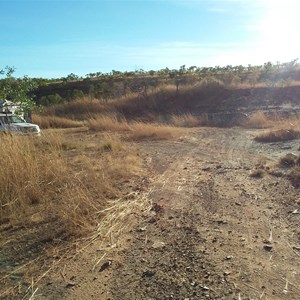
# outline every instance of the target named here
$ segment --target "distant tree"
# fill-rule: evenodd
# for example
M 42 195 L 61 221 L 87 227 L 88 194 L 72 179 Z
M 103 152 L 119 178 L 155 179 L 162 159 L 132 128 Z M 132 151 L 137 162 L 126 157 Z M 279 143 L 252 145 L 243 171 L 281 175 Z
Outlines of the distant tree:
M 119 77 L 123 75 L 121 71 L 113 70 L 111 71 L 112 75 L 112 76 L 117 77 Z
M 190 73 L 194 73 L 197 69 L 197 67 L 195 66 L 190 66 L 188 69 L 188 70 Z
M 97 73 L 88 73 L 87 75 L 86 73 L 86 78 L 95 78 L 97 75 Z
M 66 81 L 74 81 L 79 79 L 81 78 L 77 75 L 73 73 L 69 74 L 66 78 L 65 77 Z
M 181 67 L 180 65 L 179 73 L 182 75 L 186 73 L 186 67 L 187 66 L 183 65 Z

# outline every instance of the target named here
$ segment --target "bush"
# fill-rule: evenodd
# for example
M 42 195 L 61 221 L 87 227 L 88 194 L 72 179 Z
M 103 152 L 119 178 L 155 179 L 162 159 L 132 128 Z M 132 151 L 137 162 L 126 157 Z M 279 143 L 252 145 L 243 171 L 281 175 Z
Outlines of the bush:
M 296 162 L 297 156 L 291 153 L 288 154 L 281 158 L 279 164 L 283 167 L 289 168 L 295 166 Z
M 300 166 L 297 166 L 294 168 L 293 169 L 288 176 L 289 179 L 294 187 L 299 188 L 300 186 Z

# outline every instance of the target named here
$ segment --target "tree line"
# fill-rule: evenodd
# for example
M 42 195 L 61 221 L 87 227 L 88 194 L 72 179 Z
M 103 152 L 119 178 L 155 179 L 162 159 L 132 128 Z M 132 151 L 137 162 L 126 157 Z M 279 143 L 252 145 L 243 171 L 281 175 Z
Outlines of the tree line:
M 152 70 L 146 71 L 142 69 L 131 71 L 121 71 L 113 70 L 107 73 L 99 72 L 88 73 L 83 77 L 72 73 L 64 77 L 47 79 L 48 78 L 30 78 L 26 76 L 19 78 L 14 77 L 15 67 L 6 67 L 0 70 L 0 99 L 12 100 L 21 103 L 25 106 L 31 107 L 36 104 L 41 105 L 49 105 L 61 103 L 86 96 L 106 101 L 112 98 L 125 96 L 129 93 L 136 93 L 146 98 L 148 91 L 157 87 L 166 84 L 175 86 L 178 93 L 181 86 L 202 82 L 208 84 L 217 82 L 221 84 L 226 88 L 238 87 L 242 84 L 246 84 L 253 88 L 260 83 L 270 87 L 279 86 L 287 86 L 293 81 L 300 81 L 300 68 L 297 58 L 289 62 L 281 63 L 266 62 L 262 65 L 235 65 L 207 67 L 187 66 L 183 65 L 176 69 L 172 69 L 166 68 L 158 70 Z

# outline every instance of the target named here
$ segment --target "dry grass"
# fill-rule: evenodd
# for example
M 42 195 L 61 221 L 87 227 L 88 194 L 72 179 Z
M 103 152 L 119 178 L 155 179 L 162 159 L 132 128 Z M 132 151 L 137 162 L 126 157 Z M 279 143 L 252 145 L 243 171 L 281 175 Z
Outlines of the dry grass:
M 117 118 L 117 116 L 113 114 L 111 115 L 98 115 L 97 117 L 89 119 L 87 122 L 87 126 L 92 130 L 97 131 L 129 131 L 130 127 L 128 123 L 125 118 Z
M 39 125 L 40 127 L 44 129 L 51 128 L 72 128 L 79 127 L 83 126 L 83 122 L 74 120 L 68 118 L 55 116 L 39 115 L 33 115 L 32 122 Z
M 117 153 L 124 150 L 124 144 L 120 139 L 118 136 L 114 135 L 104 134 L 99 145 L 98 146 L 100 153 L 108 152 L 112 152 Z
M 100 142 L 91 153 L 82 153 L 82 146 L 77 144 L 71 149 L 80 149 L 76 156 L 70 156 L 67 151 L 71 148 L 66 146 L 66 140 L 63 135 L 56 132 L 47 131 L 39 138 L 35 138 L 15 136 L 5 136 L 1 137 L 0 149 L 1 153 L 0 162 L 3 167 L 0 176 L 0 223 L 29 223 L 33 215 L 39 215 L 41 220 L 47 221 L 53 218 L 60 218 L 63 222 L 67 231 L 71 234 L 75 235 L 95 227 L 96 212 L 107 206 L 107 200 L 119 197 L 122 193 L 120 183 L 142 172 L 141 162 L 137 152 L 116 137 L 104 136 Z
M 263 112 L 262 111 L 258 111 L 250 115 L 244 123 L 243 126 L 247 128 L 254 128 L 259 129 L 268 128 L 272 126 L 273 124 L 272 120 Z
M 78 119 L 84 119 L 89 116 L 96 114 L 101 114 L 106 112 L 108 108 L 109 104 L 95 99 L 82 98 L 74 101 L 45 108 L 43 115 L 50 115 L 61 116 L 65 117 L 66 116 L 70 116 L 74 117 Z
M 270 128 L 268 131 L 261 133 L 255 137 L 255 141 L 262 142 L 268 143 L 273 142 L 283 142 L 299 138 L 300 134 L 300 119 L 298 115 L 289 116 L 283 117 L 285 116 L 280 116 L 276 114 L 272 116 L 267 116 L 262 112 L 259 111 L 250 116 L 247 121 L 243 125 L 244 127 L 251 128 Z
M 298 115 L 295 115 L 284 118 L 276 117 L 276 119 L 274 122 L 274 127 L 278 128 L 279 129 L 284 129 L 291 130 L 300 131 L 300 119 Z
M 262 133 L 255 137 L 255 141 L 267 143 L 276 142 L 283 142 L 296 139 L 299 138 L 300 132 L 292 129 L 288 130 L 282 129 L 278 130 L 270 131 Z
M 98 131 L 122 132 L 126 132 L 130 138 L 135 140 L 147 138 L 158 139 L 168 139 L 181 136 L 183 133 L 182 129 L 171 126 L 164 125 L 158 124 L 153 124 L 142 122 L 129 122 L 123 118 L 118 118 L 114 115 L 102 115 L 87 121 L 87 125 L 91 130 Z
M 42 210 L 49 210 L 49 203 L 54 196 L 55 190 L 61 188 L 65 183 L 65 176 L 67 167 L 60 156 L 57 145 L 49 148 L 46 156 L 42 149 L 36 146 L 37 141 L 33 138 L 16 136 L 2 136 L 0 146 L 1 155 L 0 160 L 2 167 L 0 174 L 0 222 L 13 222 L 26 221 L 26 218 L 33 212 L 41 208 L 39 204 L 43 206 Z M 48 143 L 51 143 L 49 138 Z
M 201 120 L 197 117 L 189 113 L 185 113 L 187 114 L 177 115 L 172 115 L 170 121 L 171 124 L 177 127 L 195 127 L 200 125 L 201 124 Z
M 182 136 L 183 132 L 183 130 L 182 129 L 171 126 L 162 125 L 158 124 L 149 124 L 141 122 L 137 122 L 130 124 L 130 137 L 135 140 L 144 139 L 144 138 L 161 139 L 169 139 L 178 137 Z

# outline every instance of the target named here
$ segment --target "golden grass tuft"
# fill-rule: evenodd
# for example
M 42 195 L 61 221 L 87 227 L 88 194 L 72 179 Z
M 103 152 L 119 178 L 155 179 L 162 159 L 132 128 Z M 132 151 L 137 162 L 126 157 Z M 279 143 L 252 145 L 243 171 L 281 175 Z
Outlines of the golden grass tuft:
M 104 136 L 101 140 L 100 144 L 99 145 L 99 150 L 101 153 L 106 152 L 119 152 L 123 150 L 124 150 L 124 146 L 120 139 L 118 137 L 114 136 L 104 135 Z
M 135 140 L 143 139 L 147 138 L 156 139 L 169 139 L 178 137 L 182 136 L 183 132 L 183 130 L 182 129 L 171 126 L 162 125 L 158 124 L 152 124 L 140 122 L 137 122 L 130 124 L 130 137 Z
M 87 121 L 87 125 L 91 130 L 98 131 L 129 131 L 130 127 L 128 123 L 125 118 L 117 118 L 117 116 L 113 114 L 111 115 L 100 115 L 94 118 L 92 118 Z
M 265 113 L 261 111 L 257 111 L 249 116 L 245 122 L 243 124 L 244 127 L 249 128 L 262 129 L 270 127 L 274 124 L 273 123 L 270 119 Z
M 25 221 L 32 211 L 40 210 L 41 206 L 33 207 L 42 203 L 42 210 L 48 210 L 50 202 L 55 193 L 55 190 L 61 188 L 65 183 L 66 165 L 62 160 L 56 147 L 49 147 L 47 151 L 47 155 L 36 146 L 36 139 L 31 137 L 13 136 L 1 136 L 0 150 L 1 154 L 0 159 L 0 163 L 2 167 L 0 174 L 0 222 L 4 222 L 8 221 L 13 223 L 21 221 Z
M 185 113 L 187 114 L 177 115 L 172 115 L 170 121 L 171 124 L 177 127 L 195 127 L 200 125 L 201 124 L 201 120 L 197 117 L 193 115 L 190 113 Z
M 88 120 L 87 125 L 91 130 L 98 131 L 123 132 L 127 134 L 129 138 L 135 140 L 148 138 L 157 139 L 168 139 L 178 137 L 182 135 L 184 130 L 171 126 L 141 122 L 129 122 L 124 118 L 118 118 L 114 115 L 102 115 Z
M 56 116 L 38 115 L 33 115 L 32 120 L 32 122 L 39 125 L 42 129 L 53 128 L 70 128 L 81 127 L 83 126 L 83 122 L 74 120 L 68 118 Z

